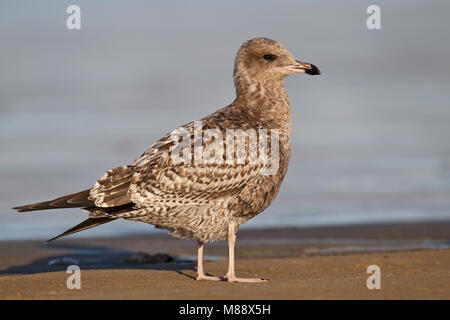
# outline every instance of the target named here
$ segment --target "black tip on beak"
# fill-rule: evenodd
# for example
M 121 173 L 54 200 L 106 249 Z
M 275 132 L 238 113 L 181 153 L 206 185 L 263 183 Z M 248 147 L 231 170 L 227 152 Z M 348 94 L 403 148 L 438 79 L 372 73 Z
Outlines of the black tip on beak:
M 311 68 L 310 69 L 306 69 L 305 72 L 306 74 L 313 75 L 320 75 L 321 73 L 319 69 L 319 68 L 312 64 L 310 64 Z

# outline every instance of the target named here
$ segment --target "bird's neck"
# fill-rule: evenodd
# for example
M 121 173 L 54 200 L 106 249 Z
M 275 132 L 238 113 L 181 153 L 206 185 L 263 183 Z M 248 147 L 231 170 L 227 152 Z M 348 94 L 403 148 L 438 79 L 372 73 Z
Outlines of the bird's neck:
M 289 100 L 282 79 L 259 79 L 250 80 L 247 78 L 235 79 L 236 91 L 236 102 L 256 117 L 260 119 L 275 119 L 279 120 L 290 121 L 290 113 Z
M 289 100 L 282 79 L 278 81 L 254 81 L 245 83 L 241 82 L 236 84 L 237 97 L 235 101 L 231 106 L 236 110 L 240 118 L 257 124 L 260 128 L 269 130 L 276 129 L 279 133 L 279 154 L 281 163 L 283 163 L 282 169 L 276 177 L 284 177 L 290 157 L 291 149 L 291 118 Z

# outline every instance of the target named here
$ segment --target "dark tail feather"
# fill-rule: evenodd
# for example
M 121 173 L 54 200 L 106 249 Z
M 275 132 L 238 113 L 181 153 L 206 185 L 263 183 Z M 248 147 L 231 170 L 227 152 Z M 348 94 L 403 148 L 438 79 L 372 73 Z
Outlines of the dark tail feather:
M 51 209 L 62 208 L 87 207 L 94 206 L 94 201 L 89 199 L 90 192 L 91 188 L 77 193 L 67 195 L 53 200 L 42 202 L 21 206 L 16 207 L 12 208 L 19 212 L 23 212 L 30 211 Z
M 51 239 L 47 240 L 47 243 L 59 238 L 62 237 L 85 230 L 92 228 L 111 221 L 115 220 L 115 218 L 102 217 L 100 218 L 89 218 L 72 228 L 57 236 Z

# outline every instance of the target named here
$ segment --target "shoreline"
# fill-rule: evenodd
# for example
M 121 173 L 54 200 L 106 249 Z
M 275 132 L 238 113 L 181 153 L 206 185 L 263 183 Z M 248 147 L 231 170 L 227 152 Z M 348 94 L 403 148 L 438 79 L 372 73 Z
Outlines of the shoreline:
M 382 225 L 319 227 L 315 228 L 253 229 L 243 230 L 238 233 L 236 249 L 236 273 L 243 277 L 263 277 L 271 279 L 267 284 L 252 284 L 199 281 L 194 280 L 196 264 L 196 243 L 172 237 L 166 234 L 135 235 L 117 238 L 68 238 L 46 245 L 39 241 L 0 241 L 0 299 L 250 299 L 450 299 L 450 222 Z M 224 275 L 227 267 L 227 245 L 225 241 L 205 245 L 205 269 L 208 274 Z M 69 264 L 76 264 L 80 266 L 82 278 L 82 290 L 68 290 L 66 286 L 67 274 L 66 269 Z M 382 273 L 382 290 L 367 290 L 367 267 L 374 264 L 379 265 Z M 167 254 L 174 261 L 150 263 L 140 257 L 158 253 Z

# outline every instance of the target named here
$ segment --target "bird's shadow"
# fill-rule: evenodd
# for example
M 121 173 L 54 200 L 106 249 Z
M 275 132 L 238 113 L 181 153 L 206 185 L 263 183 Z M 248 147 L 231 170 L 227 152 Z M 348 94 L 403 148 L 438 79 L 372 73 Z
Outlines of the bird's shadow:
M 0 275 L 10 275 L 15 274 L 30 275 L 30 274 L 66 271 L 69 265 L 77 265 L 82 270 L 134 269 L 153 270 L 162 270 L 173 271 L 186 277 L 194 279 L 195 277 L 185 272 L 190 270 L 195 272 L 195 262 L 190 258 L 177 257 L 166 254 L 158 254 L 154 256 L 129 250 L 125 250 L 102 246 L 94 246 L 65 243 L 58 243 L 60 244 L 41 245 L 41 248 L 62 249 L 69 252 L 62 254 L 37 259 L 27 264 L 14 266 L 9 267 L 0 271 Z

